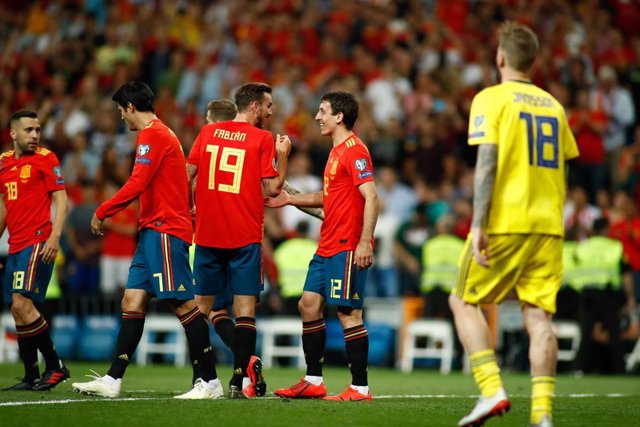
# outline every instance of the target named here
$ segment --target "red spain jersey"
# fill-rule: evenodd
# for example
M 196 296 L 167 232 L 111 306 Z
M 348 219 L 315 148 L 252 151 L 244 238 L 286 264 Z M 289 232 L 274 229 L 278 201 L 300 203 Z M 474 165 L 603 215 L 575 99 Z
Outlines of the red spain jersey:
M 52 229 L 51 216 L 51 193 L 56 191 L 65 189 L 64 181 L 58 159 L 54 153 L 44 148 L 38 147 L 33 155 L 24 155 L 17 159 L 14 150 L 4 153 L 0 157 L 0 190 L 3 194 L 6 210 L 6 224 L 9 234 L 9 253 L 16 253 L 33 244 L 46 241 L 49 237 Z
M 204 126 L 195 141 L 188 160 L 189 163 L 198 167 L 198 174 L 195 194 L 196 216 L 195 243 L 202 246 L 217 248 L 238 248 L 253 243 L 261 243 L 263 238 L 264 206 L 261 182 L 263 178 L 276 177 L 278 173 L 274 166 L 275 152 L 274 140 L 270 132 L 257 128 L 246 122 L 227 121 Z
M 323 195 L 323 205 L 325 216 L 321 229 L 321 234 L 317 252 L 318 256 L 329 257 L 346 250 L 355 250 L 360 239 L 363 227 L 364 206 L 365 200 L 358 188 L 362 184 L 374 180 L 372 162 L 368 149 L 361 140 L 354 135 L 351 136 L 331 150 L 324 172 Z
M 96 211 L 97 217 L 102 220 L 115 214 L 125 208 L 136 198 L 140 198 L 140 208 L 139 229 L 147 228 L 175 236 L 191 244 L 193 233 L 188 197 L 189 197 L 184 154 L 178 138 L 161 120 L 155 119 L 139 132 L 136 144 L 136 155 L 131 176 L 120 190 L 110 199 L 104 202 Z

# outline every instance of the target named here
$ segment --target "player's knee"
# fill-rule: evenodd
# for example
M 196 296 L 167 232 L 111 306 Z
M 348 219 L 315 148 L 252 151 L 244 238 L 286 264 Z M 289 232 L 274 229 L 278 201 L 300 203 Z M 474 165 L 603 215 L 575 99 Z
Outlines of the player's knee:
M 33 303 L 30 299 L 23 296 L 19 294 L 14 294 L 13 299 L 12 297 L 11 311 L 14 318 L 20 319 L 28 317 L 32 311 L 35 311 L 36 309 Z
M 303 317 L 311 316 L 317 314 L 321 312 L 321 308 L 319 303 L 310 298 L 306 298 L 303 296 L 298 303 L 298 309 L 300 313 Z

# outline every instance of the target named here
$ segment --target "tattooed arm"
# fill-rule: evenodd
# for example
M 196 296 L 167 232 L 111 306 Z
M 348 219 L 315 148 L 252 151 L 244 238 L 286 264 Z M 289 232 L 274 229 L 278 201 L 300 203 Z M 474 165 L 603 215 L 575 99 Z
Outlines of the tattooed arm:
M 324 220 L 324 213 L 323 208 L 304 207 L 298 206 L 297 208 L 302 211 L 314 217 Z M 285 180 L 283 187 L 284 192 L 285 191 L 290 195 L 302 194 L 300 191 L 293 187 Z
M 482 227 L 486 225 L 487 217 L 489 210 L 495 182 L 497 167 L 497 145 L 489 144 L 479 144 L 475 173 L 474 184 L 473 217 L 472 224 L 472 248 L 475 259 L 481 265 L 489 267 L 488 237 Z

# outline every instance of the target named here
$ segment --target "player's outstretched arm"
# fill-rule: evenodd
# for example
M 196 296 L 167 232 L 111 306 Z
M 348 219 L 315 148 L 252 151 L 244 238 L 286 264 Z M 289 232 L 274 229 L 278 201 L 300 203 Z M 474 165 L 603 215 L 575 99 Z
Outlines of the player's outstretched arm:
M 498 148 L 496 144 L 480 144 L 478 150 L 475 173 L 474 184 L 473 215 L 472 224 L 472 248 L 474 257 L 479 264 L 488 267 L 489 265 L 488 238 L 483 229 L 489 209 L 496 177 Z
M 324 220 L 324 212 L 323 208 L 313 207 L 309 207 L 297 206 L 298 209 L 310 215 L 319 219 Z M 292 186 L 285 180 L 283 186 L 283 190 L 290 195 L 298 195 L 303 193 L 298 190 Z
M 52 203 L 54 203 L 56 207 L 56 212 L 51 233 L 43 248 L 42 259 L 44 263 L 50 263 L 54 262 L 59 251 L 59 242 L 67 216 L 69 208 L 69 205 L 66 190 L 57 190 L 52 193 Z

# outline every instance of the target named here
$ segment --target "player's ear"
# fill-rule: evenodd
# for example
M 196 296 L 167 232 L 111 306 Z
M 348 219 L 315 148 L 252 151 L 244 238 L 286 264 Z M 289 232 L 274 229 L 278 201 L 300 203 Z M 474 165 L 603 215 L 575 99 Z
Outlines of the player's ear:
M 341 112 L 340 112 L 335 115 L 336 119 L 336 121 L 338 124 L 342 123 L 344 118 L 344 114 Z

